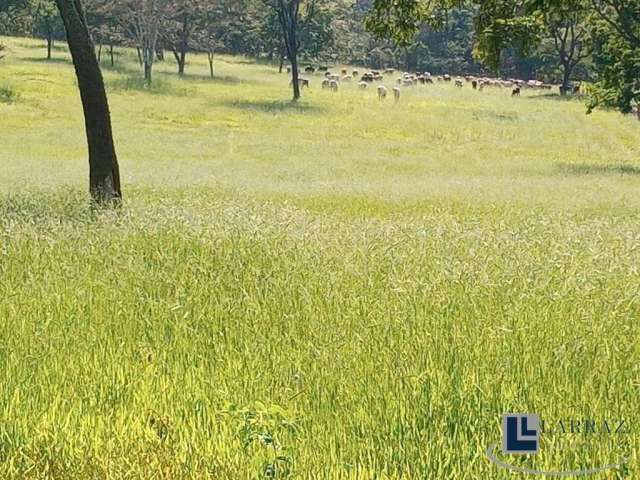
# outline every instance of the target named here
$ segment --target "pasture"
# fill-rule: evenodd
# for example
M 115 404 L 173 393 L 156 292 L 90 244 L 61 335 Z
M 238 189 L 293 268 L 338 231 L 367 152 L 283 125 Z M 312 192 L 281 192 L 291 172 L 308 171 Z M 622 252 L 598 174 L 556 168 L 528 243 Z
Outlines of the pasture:
M 377 479 L 511 478 L 485 458 L 486 447 L 499 441 L 501 415 L 507 412 L 537 412 L 547 418 L 625 419 L 637 434 L 640 352 L 637 341 L 640 328 L 640 122 L 605 110 L 586 116 L 583 102 L 524 90 L 521 98 L 511 98 L 509 90 L 460 88 L 442 84 L 403 89 L 400 102 L 378 101 L 374 86 L 361 92 L 356 81 L 335 93 L 320 89 L 321 75 L 314 75 L 299 104 L 289 103 L 288 77 L 273 67 L 238 57 L 216 56 L 214 80 L 209 78 L 206 58 L 191 55 L 185 78 L 178 78 L 172 60 L 156 65 L 154 87 L 145 89 L 133 53 L 121 52 L 115 69 L 104 64 L 126 202 L 119 210 L 93 210 L 86 197 L 86 142 L 73 68 L 61 43 L 50 62 L 42 61 L 44 45 L 35 40 L 3 38 L 8 48 L 0 72 L 0 478 L 250 479 L 254 478 Z M 639 449 L 636 435 L 553 436 L 537 458 L 517 463 L 540 469 L 574 469 L 609 464 L 628 457 L 627 468 L 606 478 L 637 477 Z

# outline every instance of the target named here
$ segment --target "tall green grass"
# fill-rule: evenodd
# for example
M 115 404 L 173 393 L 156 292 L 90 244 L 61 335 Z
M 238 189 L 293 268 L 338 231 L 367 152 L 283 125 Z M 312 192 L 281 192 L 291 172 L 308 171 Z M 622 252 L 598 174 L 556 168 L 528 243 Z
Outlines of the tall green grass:
M 205 59 L 192 57 L 186 79 L 175 78 L 172 63 L 158 65 L 158 86 L 148 92 L 135 80 L 136 64 L 127 52 L 114 70 L 105 67 L 125 188 L 125 205 L 117 210 L 93 210 L 87 200 L 84 132 L 72 69 L 63 51 L 56 62 L 38 62 L 40 44 L 31 40 L 3 39 L 8 45 L 0 80 L 15 86 L 19 100 L 0 104 L 0 373 L 0 478 L 40 478 L 303 478 L 336 479 L 511 478 L 485 459 L 485 448 L 499 441 L 501 415 L 506 412 L 537 412 L 545 418 L 624 418 L 633 428 L 631 435 L 545 436 L 540 456 L 512 461 L 545 471 L 587 468 L 629 459 L 628 466 L 606 478 L 633 477 L 638 470 L 637 414 L 640 234 L 637 123 L 609 111 L 586 116 L 581 102 L 559 102 L 527 92 L 522 99 L 511 99 L 506 91 L 480 92 L 440 85 L 403 93 L 400 104 L 378 102 L 375 95 L 344 84 L 338 94 L 321 91 L 317 77 L 299 106 L 288 103 L 287 79 L 270 68 L 227 56 L 216 59 L 216 78 L 208 80 Z

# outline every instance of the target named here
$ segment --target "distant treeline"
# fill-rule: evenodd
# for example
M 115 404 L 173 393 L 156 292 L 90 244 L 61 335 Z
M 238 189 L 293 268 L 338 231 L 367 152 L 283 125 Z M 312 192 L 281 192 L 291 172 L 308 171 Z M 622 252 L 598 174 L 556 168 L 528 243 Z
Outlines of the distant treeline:
M 591 82 L 590 109 L 599 106 L 614 107 L 625 113 L 640 110 L 640 0 L 415 0 L 404 2 L 389 0 L 82 0 L 85 14 L 99 57 L 106 51 L 113 65 L 116 46 L 135 47 L 146 80 L 151 83 L 153 63 L 170 55 L 175 58 L 179 75 L 185 73 L 189 52 L 207 52 L 211 72 L 214 76 L 214 53 L 239 54 L 285 66 L 291 65 L 294 100 L 299 97 L 297 72 L 307 66 L 350 64 L 376 69 L 391 67 L 402 70 L 455 75 L 484 74 L 561 84 L 560 93 L 571 93 L 574 80 Z M 51 56 L 53 41 L 65 36 L 54 0 L 0 0 L 0 33 L 37 36 L 47 40 L 47 55 Z
M 373 0 L 326 0 L 301 2 L 299 34 L 300 62 L 306 64 L 356 64 L 378 69 L 389 67 L 411 71 L 427 71 L 437 74 L 447 73 L 456 75 L 490 73 L 473 57 L 475 6 L 450 9 L 444 22 L 436 28 L 424 24 L 410 44 L 402 46 L 391 40 L 377 38 L 365 29 L 365 20 L 372 8 Z M 186 53 L 193 51 L 239 54 L 262 60 L 288 63 L 276 9 L 264 8 L 268 0 L 193 0 L 171 1 L 156 1 L 155 11 L 142 14 L 157 16 L 158 39 L 156 50 L 161 54 L 166 51 L 175 56 L 180 70 L 184 71 Z M 134 17 L 145 0 L 84 0 L 85 12 L 97 44 L 106 46 L 109 52 L 111 46 L 139 46 L 139 24 Z M 53 0 L 0 0 L 0 33 L 37 36 L 47 40 L 49 56 L 53 41 L 64 38 L 64 31 Z M 562 76 L 552 45 L 547 42 L 525 56 L 512 49 L 506 49 L 499 72 L 504 76 L 559 82 Z M 573 75 L 578 79 L 590 78 L 589 60 L 585 58 Z

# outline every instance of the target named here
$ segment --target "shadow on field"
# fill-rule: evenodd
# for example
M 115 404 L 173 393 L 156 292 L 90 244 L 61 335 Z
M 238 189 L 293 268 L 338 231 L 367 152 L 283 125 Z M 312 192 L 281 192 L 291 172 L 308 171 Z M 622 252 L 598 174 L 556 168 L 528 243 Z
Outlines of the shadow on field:
M 23 42 L 19 42 L 18 45 L 21 48 L 35 50 L 39 50 L 46 51 L 47 47 L 46 41 L 42 39 L 42 43 Z M 52 47 L 52 52 L 66 52 L 68 51 L 66 43 L 61 45 L 55 43 Z
M 198 82 L 216 85 L 256 85 L 260 83 L 258 82 L 230 75 L 222 76 L 214 76 L 213 78 L 209 75 L 185 73 L 182 77 L 175 72 L 157 71 L 154 76 L 154 83 L 168 79 L 187 83 L 191 82 L 195 83 Z M 145 88 L 142 69 L 137 63 L 132 61 L 127 63 L 117 59 L 115 65 L 111 66 L 108 58 L 103 58 L 101 67 L 103 71 L 116 73 L 127 77 L 128 78 L 114 81 L 126 84 L 126 89 Z M 122 87 L 122 85 L 116 85 L 116 89 Z M 111 84 L 115 84 L 112 80 Z
M 640 167 L 629 165 L 607 165 L 581 164 L 557 163 L 556 166 L 560 172 L 566 174 L 579 175 L 602 174 L 640 175 Z
M 142 73 L 142 67 L 136 68 L 129 68 L 123 63 L 123 59 L 116 57 L 115 61 L 112 67 L 109 59 L 103 57 L 101 60 L 100 65 L 103 72 L 111 72 L 126 75 L 132 75 L 137 72 L 141 77 Z
M 547 94 L 542 94 L 523 97 L 529 100 L 538 99 L 555 101 L 562 102 L 580 102 L 584 101 L 585 96 L 573 95 L 568 95 L 562 96 L 558 93 L 545 93 Z
M 123 78 L 114 79 L 107 82 L 107 88 L 108 92 L 131 92 L 129 91 L 148 93 L 154 95 L 188 96 L 193 94 L 193 89 L 182 87 L 166 80 L 162 77 L 156 76 L 150 87 L 140 73 L 135 75 L 129 75 Z
M 44 57 L 24 57 L 23 60 L 30 62 L 40 63 L 61 64 L 59 63 L 70 64 L 71 62 L 72 61 L 68 58 L 56 58 L 48 59 Z
M 192 74 L 188 74 L 188 73 L 183 76 L 178 78 L 184 81 L 192 81 L 203 82 L 212 84 L 229 85 L 256 85 L 260 83 L 258 82 L 234 76 L 229 75 L 221 76 L 214 75 L 213 79 L 210 75 Z
M 217 106 L 239 109 L 239 110 L 256 111 L 273 114 L 285 112 L 304 113 L 311 113 L 315 114 L 324 112 L 323 108 L 302 103 L 297 103 L 290 100 L 224 100 L 226 101 L 216 102 Z

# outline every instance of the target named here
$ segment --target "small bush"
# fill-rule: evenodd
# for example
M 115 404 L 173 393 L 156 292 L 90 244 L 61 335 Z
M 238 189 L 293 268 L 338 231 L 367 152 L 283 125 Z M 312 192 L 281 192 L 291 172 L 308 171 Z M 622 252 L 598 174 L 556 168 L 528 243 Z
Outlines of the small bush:
M 12 103 L 18 100 L 19 95 L 17 91 L 11 86 L 7 85 L 0 85 L 0 103 Z

